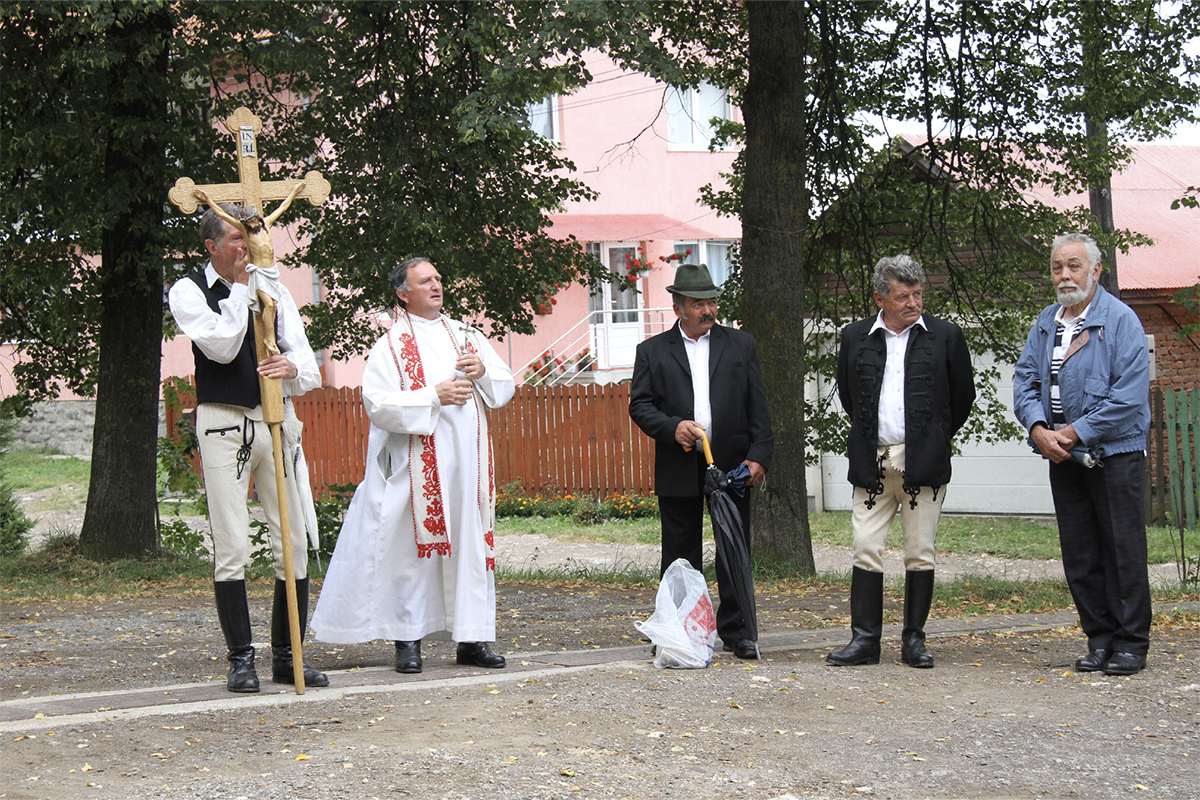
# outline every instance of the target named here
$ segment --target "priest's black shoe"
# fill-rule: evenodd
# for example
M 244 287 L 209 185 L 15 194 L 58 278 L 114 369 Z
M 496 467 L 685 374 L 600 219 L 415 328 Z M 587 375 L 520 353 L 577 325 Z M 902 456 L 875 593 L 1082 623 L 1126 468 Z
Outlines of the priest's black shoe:
M 422 672 L 421 640 L 413 641 L 395 641 L 395 668 L 397 672 L 405 674 L 414 674 Z
M 457 664 L 487 668 L 503 668 L 507 664 L 504 656 L 493 653 L 486 642 L 462 642 L 458 644 L 456 658 Z
M 1078 672 L 1095 672 L 1102 671 L 1105 665 L 1111 656 L 1111 651 L 1104 649 L 1093 649 L 1085 656 L 1075 661 L 1075 670 Z
M 1114 652 L 1104 665 L 1103 670 L 1107 675 L 1133 675 L 1145 668 L 1146 664 L 1146 656 L 1123 652 Z
M 272 648 L 272 679 L 274 683 L 289 684 L 294 684 L 294 664 L 291 646 Z M 302 669 L 305 687 L 323 687 L 329 685 L 329 679 L 325 674 L 305 664 Z
M 750 639 L 739 639 L 731 642 L 724 642 L 723 649 L 728 652 L 732 652 L 738 659 L 754 660 L 759 658 L 759 652 L 754 641 Z

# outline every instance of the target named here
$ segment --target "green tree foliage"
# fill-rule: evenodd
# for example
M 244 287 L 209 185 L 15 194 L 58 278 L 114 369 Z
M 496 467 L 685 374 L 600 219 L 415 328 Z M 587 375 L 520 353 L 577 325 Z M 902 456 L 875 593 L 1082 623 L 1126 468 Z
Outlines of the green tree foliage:
M 4 478 L 4 456 L 9 452 L 15 422 L 9 413 L 0 408 L 0 559 L 18 555 L 25 549 L 28 533 L 35 524 L 21 510 L 11 487 Z
M 268 123 L 260 136 L 270 172 L 295 176 L 313 164 L 331 177 L 335 191 L 323 210 L 294 206 L 309 244 L 301 256 L 320 273 L 328 294 L 309 308 L 314 344 L 357 354 L 375 334 L 375 310 L 390 303 L 383 276 L 399 259 L 418 253 L 433 259 L 447 278 L 451 312 L 483 314 L 498 329 L 527 331 L 545 284 L 587 279 L 595 266 L 575 248 L 544 236 L 545 215 L 587 191 L 561 174 L 567 163 L 523 125 L 525 103 L 585 84 L 582 50 L 603 44 L 623 62 L 683 87 L 705 80 L 729 88 L 747 123 L 721 130 L 746 142 L 727 193 L 709 192 L 714 204 L 743 218 L 744 325 L 759 338 L 772 408 L 786 423 L 773 471 L 788 493 L 765 550 L 807 550 L 802 464 L 806 438 L 830 439 L 797 398 L 797 367 L 820 368 L 829 351 L 794 334 L 813 309 L 830 312 L 809 334 L 829 336 L 844 318 L 870 311 L 860 278 L 877 255 L 905 248 L 919 256 L 931 273 L 930 311 L 959 316 L 999 353 L 1010 352 L 1019 323 L 1010 310 L 1036 295 L 1025 276 L 1043 272 L 1045 237 L 1063 226 L 1093 228 L 1085 211 L 1066 220 L 1029 199 L 1030 187 L 1049 184 L 1062 191 L 1088 187 L 1099 166 L 1120 164 L 1121 150 L 1089 147 L 1080 101 L 1118 136 L 1150 135 L 1195 112 L 1193 68 L 1180 45 L 1196 31 L 1197 8 L 1131 0 L 1112 13 L 1083 15 L 1078 2 L 933 2 L 814 0 L 785 2 L 313 3 L 96 0 L 77 4 L 10 2 L 0 8 L 0 213 L 0 338 L 24 344 L 12 407 L 68 389 L 87 395 L 100 389 L 88 517 L 80 542 L 94 555 L 152 552 L 156 409 L 163 286 L 202 264 L 192 220 L 164 210 L 164 190 L 181 174 L 203 183 L 229 181 L 236 170 L 225 137 L 211 122 L 246 104 Z M 883 120 L 923 121 L 927 136 L 900 170 L 868 143 L 887 128 Z M 1080 72 L 1083 41 L 1110 45 L 1089 51 L 1098 67 Z M 850 299 L 828 299 L 841 286 Z
M 841 447 L 846 420 L 829 407 L 798 399 L 796 376 L 781 379 L 784 369 L 817 371 L 831 381 L 838 329 L 851 319 L 872 313 L 869 271 L 879 256 L 906 251 L 918 257 L 931 275 L 926 308 L 968 326 L 974 353 L 989 350 L 1011 361 L 1021 345 L 1031 314 L 1045 302 L 1045 249 L 1053 235 L 1068 229 L 1090 230 L 1109 249 L 1142 242 L 1133 231 L 1106 232 L 1085 208 L 1063 214 L 1033 198 L 1031 189 L 1048 186 L 1060 193 L 1085 190 L 1128 159 L 1129 150 L 1088 130 L 1088 118 L 1128 140 L 1160 135 L 1179 120 L 1195 118 L 1196 66 L 1181 46 L 1198 33 L 1195 5 L 1173 6 L 1142 0 L 1110 5 L 1081 2 L 868 2 L 805 0 L 786 2 L 709 3 L 625 4 L 615 19 L 614 51 L 628 63 L 681 86 L 705 80 L 727 88 L 746 123 L 722 125 L 723 135 L 745 143 L 726 191 L 708 190 L 709 204 L 743 219 L 738 316 L 759 341 L 772 411 L 798 409 L 776 440 L 783 456 L 772 464 L 773 482 L 780 476 L 803 497 L 802 455 Z M 809 549 L 804 514 L 795 511 L 792 524 L 755 522 L 757 552 L 786 554 Z M 994 373 L 983 372 L 978 381 L 982 394 L 970 433 L 988 439 L 1012 435 L 1012 426 L 995 393 Z M 876 148 L 869 144 L 895 123 L 924 125 L 922 141 Z M 798 320 L 809 320 L 807 341 L 795 335 Z M 643 15 L 642 38 L 629 22 L 634 13 Z M 805 570 L 807 559 L 783 558 Z
M 448 279 L 451 311 L 483 315 L 500 328 L 531 329 L 530 301 L 548 284 L 584 278 L 592 265 L 578 249 L 544 236 L 545 215 L 586 190 L 558 173 L 568 165 L 524 126 L 526 103 L 586 82 L 578 52 L 597 34 L 587 20 L 597 7 L 564 10 L 554 3 L 230 3 L 96 0 L 85 4 L 10 2 L 0 7 L 0 180 L 0 260 L 0 341 L 21 341 L 23 357 L 13 370 L 19 390 L 3 402 L 16 409 L 66 390 L 98 397 L 92 477 L 81 545 L 93 557 L 121 557 L 155 552 L 155 454 L 164 286 L 204 264 L 192 220 L 165 209 L 165 193 L 179 175 L 201 183 L 228 182 L 237 172 L 225 135 L 212 124 L 240 104 L 250 106 L 267 124 L 259 138 L 271 172 L 295 176 L 314 164 L 333 178 L 334 194 L 322 213 L 298 203 L 292 212 L 313 214 L 303 232 L 313 237 L 305 256 L 329 287 L 325 302 L 309 308 L 314 342 L 357 354 L 375 333 L 373 310 L 389 304 L 384 277 L 396 262 L 414 253 L 431 257 Z
M 287 153 L 306 153 L 308 163 L 332 177 L 332 200 L 301 232 L 310 239 L 291 259 L 311 265 L 320 275 L 325 292 L 321 302 L 307 307 L 314 347 L 333 347 L 336 355 L 360 355 L 379 334 L 376 312 L 393 304 L 386 277 L 392 266 L 415 254 L 431 258 L 447 281 L 447 313 L 487 317 L 494 329 L 532 332 L 533 304 L 547 285 L 586 279 L 598 266 L 576 244 L 547 236 L 548 214 L 591 193 L 583 184 L 563 176 L 572 166 L 527 125 L 527 104 L 586 85 L 589 79 L 580 56 L 585 47 L 600 42 L 593 20 L 600 10 L 586 4 L 576 9 L 557 3 L 354 3 L 273 7 L 272 23 L 292 33 L 286 52 L 232 63 L 235 75 L 249 79 L 251 88 L 218 97 L 219 110 L 247 104 L 272 120 L 274 138 L 262 137 Z
M 164 264 L 172 243 L 163 222 L 162 188 L 171 156 L 182 154 L 168 102 L 172 97 L 169 63 L 172 26 L 170 6 L 166 2 L 96 3 L 91 5 L 10 3 L 3 6 L 0 27 L 3 48 L 0 165 L 5 190 L 1 195 L 0 257 L 5 265 L 0 284 L 0 340 L 22 342 L 23 356 L 13 369 L 19 390 L 4 403 L 18 409 L 65 386 L 83 395 L 97 393 L 90 499 L 79 541 L 85 554 L 106 557 L 149 554 L 157 548 L 154 520 L 154 463 Z

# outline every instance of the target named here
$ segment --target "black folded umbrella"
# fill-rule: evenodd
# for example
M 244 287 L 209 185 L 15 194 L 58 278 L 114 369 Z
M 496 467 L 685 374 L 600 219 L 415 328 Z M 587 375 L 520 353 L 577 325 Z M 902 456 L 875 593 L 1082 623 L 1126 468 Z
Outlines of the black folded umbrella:
M 706 471 L 704 492 L 707 497 L 716 548 L 733 582 L 733 590 L 737 598 L 750 639 L 757 643 L 758 634 L 753 579 L 747 532 L 740 514 L 730 494 L 735 491 L 740 495 L 744 492 L 746 479 L 750 476 L 749 470 L 744 464 L 727 474 L 714 464 L 708 437 L 702 436 L 702 443 L 708 466 Z

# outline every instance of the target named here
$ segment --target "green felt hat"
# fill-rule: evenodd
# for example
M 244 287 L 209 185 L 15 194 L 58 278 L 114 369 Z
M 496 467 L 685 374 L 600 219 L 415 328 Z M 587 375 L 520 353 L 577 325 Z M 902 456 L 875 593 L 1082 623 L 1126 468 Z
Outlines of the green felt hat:
M 678 267 L 675 276 L 675 283 L 667 287 L 666 291 L 695 299 L 716 299 L 720 293 L 720 288 L 716 286 L 706 265 L 683 264 Z

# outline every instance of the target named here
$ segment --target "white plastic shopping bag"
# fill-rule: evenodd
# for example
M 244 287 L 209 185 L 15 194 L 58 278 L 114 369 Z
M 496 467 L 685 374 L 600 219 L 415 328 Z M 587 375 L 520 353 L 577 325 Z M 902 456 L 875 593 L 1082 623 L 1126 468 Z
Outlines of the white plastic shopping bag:
M 681 557 L 670 565 L 663 576 L 657 593 L 655 611 L 647 621 L 634 623 L 635 627 L 649 638 L 657 648 L 654 664 L 655 668 L 705 668 L 711 663 L 716 637 L 715 615 L 704 576 Z

